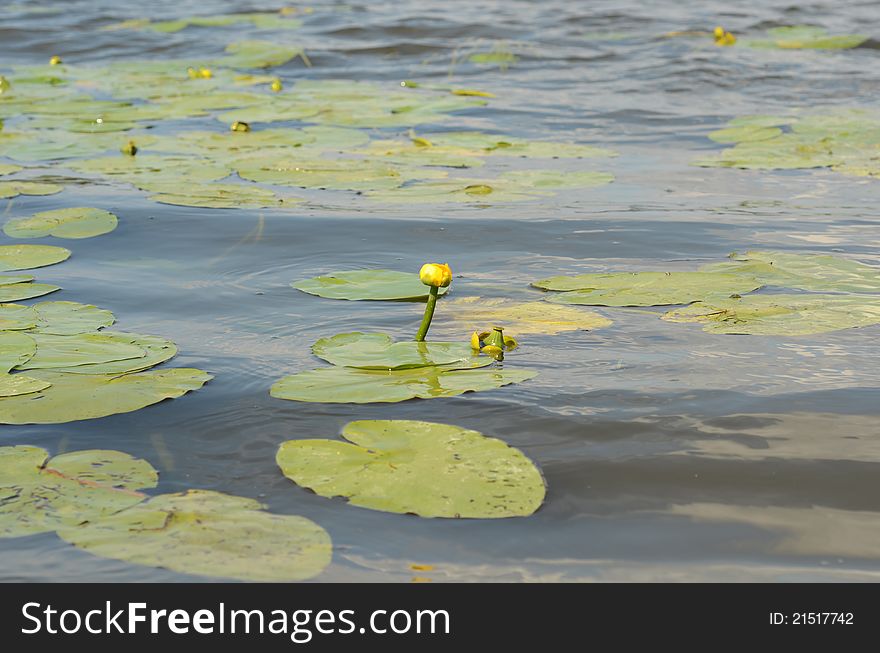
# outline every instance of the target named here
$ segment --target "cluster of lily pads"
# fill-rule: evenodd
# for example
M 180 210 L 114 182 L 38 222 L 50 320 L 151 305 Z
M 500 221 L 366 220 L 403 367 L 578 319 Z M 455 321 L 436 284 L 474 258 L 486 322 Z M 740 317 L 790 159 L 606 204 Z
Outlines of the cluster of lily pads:
M 829 114 L 809 114 L 798 117 L 759 115 L 741 117 L 730 121 L 727 128 L 710 133 L 708 137 L 717 142 L 734 145 L 715 155 L 695 161 L 694 165 L 706 167 L 732 167 L 748 169 L 802 169 L 828 167 L 837 172 L 857 176 L 880 177 L 880 118 L 874 113 L 863 110 L 840 110 Z
M 391 85 L 347 80 L 300 80 L 287 89 L 279 77 L 261 71 L 300 58 L 309 63 L 303 49 L 286 43 L 254 40 L 229 43 L 224 55 L 200 60 L 117 61 L 97 68 L 53 59 L 54 66 L 14 66 L 0 80 L 0 119 L 8 119 L 0 137 L 0 155 L 21 163 L 30 163 L 68 177 L 73 174 L 133 185 L 158 202 L 207 208 L 276 207 L 305 201 L 288 189 L 344 191 L 376 201 L 486 204 L 537 199 L 562 189 L 589 188 L 611 182 L 612 174 L 590 170 L 561 171 L 546 166 L 550 159 L 581 159 L 612 156 L 614 152 L 581 144 L 511 138 L 503 134 L 426 127 L 448 122 L 451 113 L 484 107 L 493 94 L 473 89 L 403 82 Z M 117 27 L 173 32 L 192 26 L 215 27 L 247 22 L 270 28 L 295 27 L 295 19 L 256 13 L 156 22 L 131 20 Z M 17 176 L 0 182 L 0 197 L 60 192 L 62 185 L 33 180 L 19 164 L 3 164 L 0 173 Z M 493 172 L 474 174 L 489 162 Z
M 766 251 L 752 251 L 742 254 L 733 253 L 727 262 L 706 265 L 694 272 L 642 272 L 594 273 L 554 277 L 534 282 L 534 287 L 557 292 L 548 301 L 572 305 L 631 307 L 686 305 L 669 311 L 661 317 L 669 322 L 694 322 L 702 324 L 704 331 L 717 334 L 762 335 L 806 335 L 880 324 L 880 268 L 833 256 Z M 799 293 L 752 292 L 765 287 L 769 289 L 792 289 Z
M 168 398 L 175 398 L 201 387 L 212 377 L 201 370 L 186 368 L 151 369 L 173 357 L 178 351 L 173 342 L 163 337 L 105 330 L 115 322 L 112 312 L 90 305 L 67 301 L 42 301 L 30 306 L 14 302 L 41 296 L 59 290 L 57 285 L 34 283 L 32 275 L 0 276 L 0 393 L 0 424 L 58 423 L 94 418 L 137 410 Z M 74 239 L 91 237 L 112 231 L 117 223 L 116 215 L 88 206 L 44 212 L 9 220 L 3 227 L 7 235 L 18 238 L 39 238 L 45 236 Z M 29 270 L 59 263 L 67 259 L 72 252 L 59 246 L 23 244 L 0 246 L 0 269 L 7 271 Z

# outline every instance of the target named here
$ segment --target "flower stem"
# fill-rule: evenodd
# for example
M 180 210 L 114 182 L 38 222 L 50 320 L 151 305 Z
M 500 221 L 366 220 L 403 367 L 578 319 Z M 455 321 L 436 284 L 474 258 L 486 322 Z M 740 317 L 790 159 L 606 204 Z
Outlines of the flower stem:
M 419 342 L 424 341 L 432 320 L 438 295 L 439 288 L 435 286 L 431 286 L 422 322 L 416 335 L 415 340 Z

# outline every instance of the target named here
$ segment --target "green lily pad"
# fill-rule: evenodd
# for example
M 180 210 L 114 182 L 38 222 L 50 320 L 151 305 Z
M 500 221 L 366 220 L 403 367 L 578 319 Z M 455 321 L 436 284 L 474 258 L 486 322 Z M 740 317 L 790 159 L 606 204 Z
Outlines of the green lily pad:
M 118 332 L 102 331 L 101 335 L 107 336 L 111 341 L 121 344 L 136 347 L 144 351 L 145 355 L 141 357 L 97 363 L 83 364 L 57 369 L 61 371 L 74 374 L 120 375 L 146 370 L 170 359 L 176 355 L 178 350 L 176 344 L 167 339 L 157 336 Z
M 598 187 L 610 183 L 614 180 L 614 176 L 609 173 L 589 171 L 567 171 L 569 172 L 542 170 L 519 170 L 503 173 L 499 178 L 511 182 L 518 186 L 539 189 L 566 189 Z
M 519 60 L 518 56 L 512 53 L 504 51 L 491 51 L 493 52 L 473 53 L 468 58 L 472 63 L 492 65 L 496 65 L 503 69 L 515 63 Z
M 556 158 L 566 159 L 604 157 L 617 155 L 614 151 L 582 144 L 566 142 L 534 141 L 513 138 L 500 134 L 493 134 L 476 131 L 451 131 L 424 134 L 424 139 L 436 147 L 456 148 L 484 156 L 501 157 Z
M 35 327 L 39 319 L 34 308 L 29 306 L 7 303 L 5 304 L 0 304 L 0 331 L 17 330 L 26 330 Z
M 33 313 L 33 331 L 37 333 L 64 336 L 88 333 L 113 325 L 115 319 L 114 315 L 109 311 L 90 305 L 67 301 L 46 301 L 35 304 L 31 307 L 20 306 L 19 309 L 30 309 Z M 12 317 L 11 313 L 3 312 L 3 309 L 14 305 L 0 306 L 0 328 L 8 328 L 3 326 L 2 319 Z M 19 319 L 31 320 L 30 316 L 26 314 L 20 314 Z
M 208 16 L 192 16 L 180 19 L 160 21 L 152 21 L 148 19 L 131 19 L 103 27 L 102 30 L 149 30 L 164 33 L 175 33 L 191 27 L 198 27 L 209 28 L 237 26 L 248 24 L 259 29 L 295 29 L 301 26 L 301 21 L 283 16 L 277 13 L 237 13 Z
M 75 374 L 50 370 L 33 370 L 27 375 L 52 384 L 44 391 L 16 397 L 0 398 L 0 423 L 11 424 L 49 424 L 104 417 L 114 414 L 134 411 L 170 398 L 176 398 L 203 386 L 212 376 L 198 369 L 184 368 L 174 368 L 122 375 Z
M 20 284 L 30 282 L 35 278 L 31 275 L 4 275 L 0 277 L 0 286 L 4 286 Z
M 39 380 L 20 374 L 11 375 L 7 373 L 0 376 L 0 397 L 9 397 L 30 394 L 44 390 L 51 385 L 49 382 Z M 0 494 L 2 494 L 2 489 L 0 489 Z
M 26 364 L 35 355 L 37 347 L 36 341 L 31 337 L 25 334 L 14 331 L 0 331 L 0 373 L 6 373 L 20 365 Z
M 292 287 L 307 293 L 327 298 L 349 300 L 398 300 L 421 301 L 427 300 L 430 288 L 421 283 L 418 274 L 379 269 L 337 272 L 291 283 Z M 439 294 L 445 294 L 449 288 L 439 288 Z
M 275 458 L 284 475 L 296 483 L 326 497 L 344 496 L 351 505 L 387 512 L 446 518 L 494 518 L 523 517 L 533 514 L 542 504 L 545 494 L 544 480 L 538 468 L 520 451 L 495 438 L 487 437 L 478 432 L 451 425 L 411 420 L 368 420 L 351 422 L 344 427 L 343 436 L 349 443 L 318 439 L 286 441 L 281 446 Z
M 502 326 L 505 332 L 515 335 L 532 334 L 545 334 L 552 335 L 564 332 L 582 330 L 591 330 L 610 326 L 612 321 L 597 313 L 583 309 L 549 304 L 543 301 L 529 301 L 523 302 L 505 299 L 476 297 L 467 297 L 451 300 L 446 300 L 443 305 L 443 316 L 460 326 L 463 333 L 482 331 L 494 325 Z
M 346 367 L 330 367 L 303 372 L 282 378 L 271 387 L 270 394 L 276 398 L 315 403 L 393 403 L 415 398 L 425 399 L 457 396 L 465 393 L 494 389 L 533 378 L 538 373 L 527 369 L 510 370 L 497 368 L 463 370 L 432 366 L 419 368 L 387 371 L 369 370 Z
M 546 193 L 520 184 L 510 180 L 500 178 L 471 179 L 451 178 L 442 180 L 416 183 L 401 187 L 375 190 L 366 193 L 367 197 L 383 202 L 426 203 L 465 203 L 483 205 L 499 203 L 534 200 Z
M 17 367 L 22 370 L 30 370 L 64 368 L 83 365 L 104 363 L 123 360 L 144 358 L 146 353 L 142 348 L 119 340 L 105 333 L 97 334 L 89 333 L 73 335 L 34 334 L 29 335 L 37 343 L 37 352 L 25 363 Z
M 58 193 L 63 190 L 63 186 L 49 183 L 42 183 L 23 181 L 0 181 L 0 199 L 12 198 L 21 195 L 31 195 L 35 196 L 50 195 Z
M 82 160 L 72 162 L 66 166 L 81 172 L 99 174 L 111 179 L 118 179 L 142 188 L 155 184 L 163 183 L 175 190 L 180 190 L 180 179 L 184 178 L 193 184 L 220 180 L 230 175 L 233 169 L 208 159 L 194 157 L 153 155 L 138 154 L 137 156 L 116 156 Z M 182 136 L 177 148 L 187 149 Z
M 749 142 L 766 140 L 780 136 L 783 132 L 778 127 L 748 124 L 733 126 L 712 132 L 708 136 L 711 140 L 721 143 Z
M 50 235 L 61 238 L 77 239 L 93 237 L 111 232 L 116 228 L 118 220 L 114 214 L 104 210 L 86 207 L 77 207 L 40 212 L 25 218 L 19 218 L 8 221 L 4 226 L 3 230 L 8 235 L 15 238 L 38 238 Z
M 208 491 L 192 490 L 185 493 L 159 495 L 126 510 L 80 526 L 61 529 L 58 536 L 79 548 L 95 555 L 137 564 L 164 568 L 182 573 L 247 581 L 290 582 L 304 580 L 318 575 L 332 560 L 332 543 L 326 531 L 310 520 L 300 516 L 276 515 L 262 511 L 263 505 L 251 499 Z
M 32 283 L 18 283 L 9 285 L 0 285 L 0 302 L 11 302 L 23 300 L 46 295 L 56 291 L 61 288 L 52 284 Z
M 0 164 L 0 176 L 9 175 L 24 169 L 20 166 L 12 164 Z
M 229 54 L 218 61 L 221 65 L 234 68 L 267 68 L 281 65 L 299 57 L 306 59 L 304 50 L 300 47 L 279 44 L 267 41 L 253 40 L 233 42 L 224 49 Z
M 156 487 L 158 476 L 156 470 L 147 462 L 117 451 L 90 450 L 73 452 L 54 457 L 47 462 L 48 454 L 44 449 L 30 446 L 0 447 L 0 537 L 16 537 L 45 532 L 105 518 L 140 502 L 146 497 L 137 490 Z
M 655 306 L 691 303 L 714 293 L 746 293 L 761 287 L 761 283 L 750 276 L 713 272 L 622 272 L 618 273 L 590 273 L 578 275 L 553 277 L 535 282 L 531 285 L 547 290 L 566 291 L 548 298 L 550 302 L 565 304 L 609 306 Z
M 194 185 L 185 181 L 143 184 L 141 187 L 152 193 L 150 199 L 159 203 L 202 208 L 268 208 L 297 203 L 303 200 L 293 197 L 280 197 L 270 190 L 253 185 L 243 184 L 222 184 L 218 183 Z
M 774 28 L 767 30 L 768 39 L 744 39 L 740 42 L 748 47 L 766 49 L 849 49 L 857 47 L 869 39 L 865 35 L 829 35 L 826 29 L 812 26 L 787 26 Z
M 60 247 L 52 246 L 23 244 L 25 245 L 0 245 L 0 272 L 32 269 L 55 264 L 66 260 L 71 254 L 70 250 Z
M 394 370 L 432 366 L 445 366 L 448 370 L 454 367 L 469 368 L 489 365 L 492 361 L 489 357 L 476 357 L 469 342 L 437 342 L 395 341 L 387 335 L 377 333 L 367 334 L 356 332 L 339 334 L 318 340 L 312 347 L 313 354 L 334 365 L 365 369 Z
M 799 254 L 771 251 L 750 251 L 743 254 L 732 253 L 730 261 L 704 266 L 702 270 L 713 273 L 719 272 L 740 274 L 755 278 L 764 285 L 776 286 L 821 292 L 880 293 L 880 268 L 863 264 L 852 260 L 827 255 Z
M 725 334 L 788 336 L 808 335 L 880 324 L 880 297 L 867 295 L 789 294 L 760 295 L 730 297 L 720 296 L 706 299 L 681 309 L 674 310 L 664 315 L 662 319 L 673 322 L 695 322 L 703 324 L 703 330 L 710 333 Z

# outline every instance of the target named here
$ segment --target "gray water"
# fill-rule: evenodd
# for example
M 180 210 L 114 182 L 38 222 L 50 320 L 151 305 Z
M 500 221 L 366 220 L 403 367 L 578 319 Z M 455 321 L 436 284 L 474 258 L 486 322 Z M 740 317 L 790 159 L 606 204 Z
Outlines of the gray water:
M 719 23 L 735 33 L 753 33 L 775 25 L 815 24 L 835 33 L 880 33 L 875 2 L 562 2 L 407 1 L 391 3 L 315 3 L 302 28 L 285 36 L 306 48 L 313 67 L 294 61 L 274 70 L 288 86 L 303 78 L 453 83 L 496 93 L 488 108 L 456 114 L 456 125 L 532 138 L 573 140 L 616 150 L 620 156 L 595 163 L 617 177 L 611 185 L 503 207 L 368 206 L 338 195 L 332 203 L 305 192 L 310 204 L 271 210 L 213 210 L 161 205 L 122 185 L 73 185 L 58 195 L 4 200 L 7 216 L 69 206 L 101 206 L 121 216 L 115 233 L 74 243 L 74 258 L 39 275 L 64 289 L 52 297 L 112 309 L 122 330 L 166 336 L 181 348 L 174 365 L 206 369 L 216 378 L 198 392 L 129 414 L 54 426 L 0 427 L 0 445 L 33 444 L 57 452 L 93 448 L 117 449 L 151 461 L 162 473 L 156 493 L 200 488 L 257 498 L 276 513 L 305 515 L 327 529 L 335 543 L 333 563 L 316 581 L 499 580 L 876 580 L 880 574 L 879 326 L 801 337 L 715 336 L 637 309 L 597 309 L 615 324 L 599 331 L 525 337 L 515 363 L 541 372 L 532 382 L 456 398 L 377 405 L 309 404 L 272 399 L 267 388 L 281 376 L 320 365 L 308 347 L 321 336 L 360 329 L 408 337 L 419 324 L 421 305 L 333 302 L 293 291 L 289 281 L 339 269 L 382 267 L 415 271 L 425 260 L 448 261 L 456 273 L 454 294 L 540 298 L 528 282 L 555 274 L 602 270 L 688 270 L 746 248 L 830 253 L 880 265 L 880 182 L 821 170 L 757 171 L 694 168 L 689 161 L 721 148 L 705 136 L 736 115 L 838 107 L 875 107 L 880 84 L 877 50 L 870 46 L 841 52 L 728 49 L 660 35 L 673 30 L 710 29 Z M 542 468 L 548 487 L 546 504 L 529 519 L 431 520 L 359 509 L 309 493 L 281 476 L 273 458 L 278 445 L 289 438 L 334 437 L 352 419 L 425 419 L 470 427 L 519 447 Z M 25 3 L 0 9 L 0 63 L 43 63 L 54 53 L 79 64 L 218 53 L 224 44 L 211 29 L 165 34 L 97 31 L 103 25 L 135 17 L 160 18 L 278 8 L 270 2 L 144 2 L 142 13 L 108 0 Z M 0 541 L 0 581 L 167 581 L 199 578 L 94 557 L 48 534 Z M 506 70 L 462 64 L 463 55 L 502 43 L 520 58 Z M 434 565 L 432 572 L 412 572 L 411 563 Z M 230 40 L 249 36 L 238 27 Z

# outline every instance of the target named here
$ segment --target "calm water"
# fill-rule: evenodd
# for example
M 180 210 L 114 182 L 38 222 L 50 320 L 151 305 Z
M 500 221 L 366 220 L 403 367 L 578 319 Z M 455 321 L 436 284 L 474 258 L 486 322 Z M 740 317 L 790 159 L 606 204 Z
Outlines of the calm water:
M 156 204 L 123 185 L 73 185 L 57 196 L 4 200 L 7 215 L 78 205 L 97 205 L 120 215 L 120 227 L 110 235 L 73 243 L 74 258 L 37 275 L 65 289 L 51 298 L 93 303 L 115 311 L 118 329 L 167 336 L 181 347 L 175 365 L 203 368 L 217 377 L 201 391 L 136 412 L 73 424 L 0 428 L 0 444 L 32 444 L 58 451 L 110 447 L 150 460 L 162 473 L 157 493 L 202 488 L 261 499 L 275 512 L 306 515 L 328 530 L 335 544 L 333 564 L 317 580 L 411 580 L 410 563 L 434 564 L 433 580 L 876 580 L 880 575 L 879 327 L 797 338 L 712 336 L 691 325 L 662 323 L 650 311 L 597 309 L 616 320 L 607 330 L 525 338 L 515 364 L 540 369 L 532 382 L 459 398 L 367 406 L 306 404 L 270 399 L 267 388 L 282 375 L 319 366 L 308 346 L 320 336 L 359 329 L 409 336 L 419 323 L 420 305 L 349 303 L 317 299 L 290 289 L 289 281 L 342 268 L 383 267 L 415 271 L 424 260 L 448 261 L 456 272 L 455 293 L 538 298 L 527 283 L 553 274 L 626 269 L 691 269 L 740 248 L 833 253 L 880 265 L 880 182 L 820 170 L 763 172 L 693 168 L 688 162 L 719 147 L 704 136 L 736 115 L 828 107 L 875 107 L 880 84 L 877 48 L 839 52 L 761 51 L 659 37 L 667 31 L 723 26 L 738 34 L 780 25 L 810 23 L 841 33 L 880 31 L 876 2 L 602 2 L 411 2 L 319 4 L 287 38 L 305 47 L 314 67 L 296 61 L 275 70 L 288 85 L 305 78 L 453 83 L 496 93 L 489 108 L 456 114 L 455 125 L 534 138 L 575 140 L 619 151 L 618 158 L 596 160 L 595 168 L 615 173 L 615 184 L 534 202 L 494 208 L 366 207 L 341 195 L 331 204 L 310 192 L 308 206 L 265 211 L 197 209 Z M 279 443 L 292 438 L 333 437 L 348 420 L 361 419 L 432 419 L 476 429 L 520 448 L 542 467 L 549 489 L 545 506 L 531 518 L 490 521 L 428 520 L 358 509 L 308 493 L 281 476 L 273 459 Z M 58 52 L 70 63 L 213 55 L 247 31 L 188 30 L 175 34 L 96 31 L 103 25 L 134 17 L 161 18 L 277 8 L 273 3 L 162 1 L 143 4 L 143 16 L 108 0 L 25 3 L 0 9 L 0 62 L 42 63 Z M 184 575 L 92 557 L 49 534 L 0 541 L 0 580 L 198 580 Z M 521 58 L 507 70 L 462 63 L 466 55 L 502 43 Z

